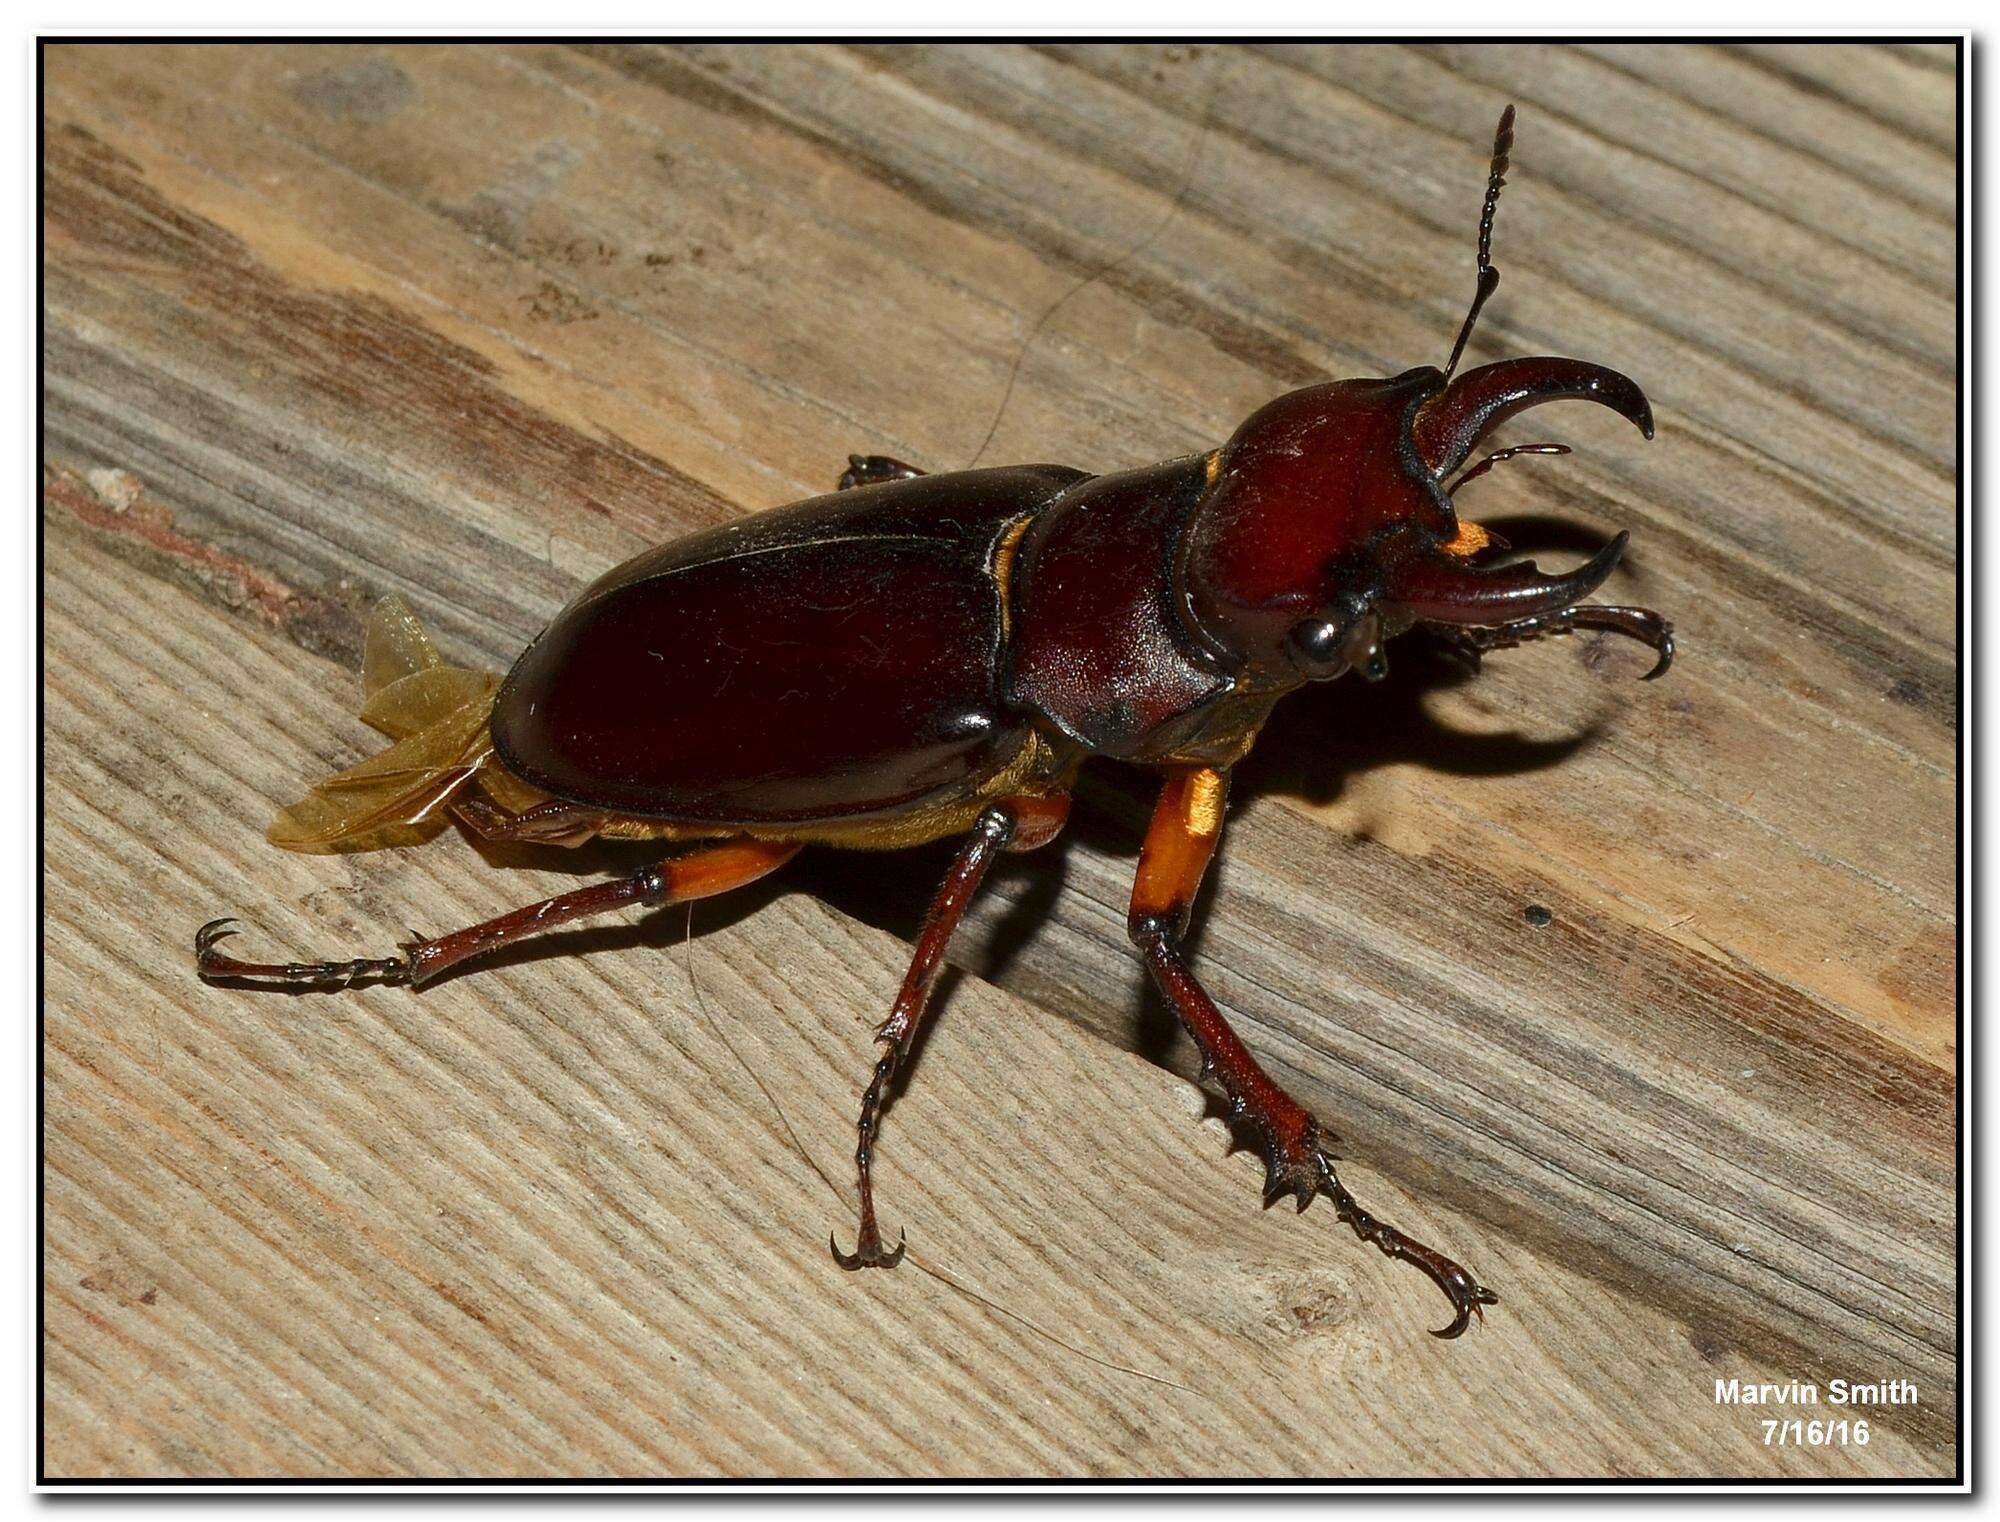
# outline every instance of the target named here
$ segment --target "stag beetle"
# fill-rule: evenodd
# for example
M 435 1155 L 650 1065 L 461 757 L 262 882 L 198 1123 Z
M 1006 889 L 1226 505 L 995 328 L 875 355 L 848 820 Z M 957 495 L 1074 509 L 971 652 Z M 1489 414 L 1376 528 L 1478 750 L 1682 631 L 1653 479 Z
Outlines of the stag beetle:
M 1451 1338 L 1498 1298 L 1460 1265 L 1365 1212 L 1339 1179 L 1316 1120 L 1267 1076 L 1195 978 L 1182 949 L 1193 901 L 1222 829 L 1228 778 L 1279 699 L 1309 682 L 1384 675 L 1386 642 L 1414 626 L 1445 634 L 1471 654 L 1587 627 L 1637 637 L 1671 663 L 1672 628 L 1654 611 L 1583 603 L 1620 561 L 1625 533 L 1567 574 L 1487 561 L 1498 537 L 1456 517 L 1451 493 L 1502 458 L 1561 446 L 1503 448 L 1451 479 L 1490 430 L 1530 406 L 1566 398 L 1600 402 L 1653 436 L 1648 400 L 1626 375 L 1572 358 L 1517 358 L 1453 373 L 1497 281 L 1490 236 L 1512 142 L 1513 107 L 1499 121 L 1478 233 L 1475 294 L 1446 367 L 1310 385 L 1265 404 L 1220 448 L 1110 475 L 1038 464 L 930 475 L 884 456 L 853 457 L 835 492 L 641 553 L 588 586 L 527 648 L 504 679 L 445 665 L 399 600 L 377 610 L 364 659 L 365 718 L 397 740 L 389 750 L 321 784 L 270 828 L 274 844 L 304 850 L 371 848 L 420 838 L 450 817 L 486 839 L 573 844 L 595 837 L 702 843 L 636 871 L 374 959 L 283 964 L 242 963 L 215 949 L 233 921 L 211 921 L 195 941 L 202 976 L 285 984 L 424 983 L 461 962 L 529 934 L 608 909 L 681 903 L 742 886 L 777 869 L 808 843 L 883 850 L 963 837 L 924 921 L 859 1109 L 859 1238 L 843 1267 L 894 1267 L 876 1221 L 870 1170 L 880 1101 L 915 1038 L 955 927 L 998 853 L 1040 848 L 1062 830 L 1077 769 L 1095 755 L 1157 768 L 1166 778 L 1140 855 L 1128 921 L 1131 941 L 1237 1116 L 1262 1143 L 1268 1200 L 1324 1196 L 1360 1239 L 1427 1272 L 1452 1301 Z

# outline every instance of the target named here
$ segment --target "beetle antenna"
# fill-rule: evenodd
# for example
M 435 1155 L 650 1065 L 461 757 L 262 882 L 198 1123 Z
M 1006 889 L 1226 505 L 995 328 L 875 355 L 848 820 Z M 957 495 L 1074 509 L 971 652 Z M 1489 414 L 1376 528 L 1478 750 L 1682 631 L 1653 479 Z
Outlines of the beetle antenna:
M 1503 111 L 1496 130 L 1487 186 L 1478 232 L 1477 279 L 1475 294 L 1444 373 L 1447 378 L 1454 372 L 1470 337 L 1481 311 L 1499 283 L 1499 275 L 1490 258 L 1492 233 L 1498 199 L 1505 180 L 1513 138 L 1515 107 L 1510 103 Z
M 1522 455 L 1565 455 L 1572 452 L 1570 447 L 1562 444 L 1527 444 L 1508 447 L 1487 456 L 1465 471 L 1447 490 L 1447 496 L 1455 496 L 1458 490 L 1471 481 L 1486 473 L 1503 461 Z

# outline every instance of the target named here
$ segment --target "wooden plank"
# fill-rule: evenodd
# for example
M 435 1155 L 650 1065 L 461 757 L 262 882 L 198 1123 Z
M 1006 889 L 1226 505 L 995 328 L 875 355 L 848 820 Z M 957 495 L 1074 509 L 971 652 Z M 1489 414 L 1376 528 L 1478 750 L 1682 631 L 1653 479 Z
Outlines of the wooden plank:
M 1918 52 L 1664 48 L 562 48 L 60 47 L 49 54 L 47 207 L 49 1455 L 53 1473 L 1619 1473 L 1948 1474 L 1955 1468 L 1956 598 L 1952 74 Z M 940 857 L 809 854 L 776 886 L 703 911 L 693 953 L 710 1009 L 771 1087 L 765 1097 L 700 1015 L 669 925 L 590 932 L 429 993 L 265 1001 L 192 983 L 183 942 L 202 917 L 241 908 L 283 945 L 358 950 L 520 903 L 610 859 L 482 858 L 455 838 L 411 853 L 304 860 L 262 846 L 269 808 L 372 745 L 348 713 L 360 615 L 378 594 L 403 590 L 459 656 L 499 666 L 589 576 L 658 538 L 824 489 L 850 449 L 932 464 L 1043 457 L 1108 469 L 1212 444 L 1269 394 L 1329 373 L 1383 373 L 1441 355 L 1463 307 L 1483 135 L 1507 98 L 1524 114 L 1496 252 L 1505 277 L 1475 352 L 1576 351 L 1640 375 L 1662 422 L 1650 449 L 1611 419 L 1558 417 L 1578 453 L 1475 486 L 1481 521 L 1632 527 L 1638 553 L 1613 588 L 1675 616 L 1686 653 L 1667 684 L 1636 688 L 1637 657 L 1590 641 L 1496 657 L 1475 683 L 1400 648 L 1390 682 L 1293 699 L 1242 772 L 1199 965 L 1249 1041 L 1342 1134 L 1357 1194 L 1463 1254 L 1505 1297 L 1482 1331 L 1445 1349 L 1421 1335 L 1436 1296 L 1411 1274 L 1254 1202 L 1253 1165 L 1201 1130 L 1182 1051 L 1122 945 L 1123 904 L 1147 783 L 1107 769 L 1062 850 L 1007 865 L 955 957 L 967 971 L 889 1128 L 890 1199 L 919 1259 L 992 1297 L 996 1311 L 921 1273 L 841 1278 L 819 1240 L 841 1208 L 791 1138 L 840 1186 L 867 1040 Z M 1918 1405 L 1878 1410 L 1866 1449 L 1767 1450 L 1752 1412 L 1714 1404 L 1715 1377 L 1914 1379 Z

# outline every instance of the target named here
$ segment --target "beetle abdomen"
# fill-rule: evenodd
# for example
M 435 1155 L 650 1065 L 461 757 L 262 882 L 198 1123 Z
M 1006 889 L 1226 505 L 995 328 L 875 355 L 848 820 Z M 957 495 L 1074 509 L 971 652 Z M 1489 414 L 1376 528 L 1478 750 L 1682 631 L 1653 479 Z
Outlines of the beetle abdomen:
M 703 823 L 763 825 L 883 813 L 968 794 L 1014 759 L 1029 733 L 1004 710 L 996 674 L 1003 633 L 1000 589 L 991 565 L 1001 535 L 1077 476 L 1073 471 L 1010 470 L 960 473 L 868 487 L 788 508 L 654 550 L 609 573 L 568 607 L 518 661 L 496 701 L 492 738 L 506 768 L 555 796 L 628 815 Z

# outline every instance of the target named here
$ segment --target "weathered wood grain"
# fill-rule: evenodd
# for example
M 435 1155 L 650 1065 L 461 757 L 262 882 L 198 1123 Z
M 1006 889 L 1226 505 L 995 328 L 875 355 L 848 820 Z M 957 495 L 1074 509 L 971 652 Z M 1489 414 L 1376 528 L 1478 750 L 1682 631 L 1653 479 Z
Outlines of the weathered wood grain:
M 54 1474 L 1300 1473 L 1949 1474 L 1955 1466 L 1956 661 L 1954 85 L 1950 55 L 1850 47 L 646 48 L 59 47 L 48 54 L 46 205 L 48 1453 Z M 1685 653 L 1669 682 L 1638 688 L 1636 655 L 1587 640 L 1495 657 L 1475 682 L 1399 649 L 1391 681 L 1294 699 L 1242 771 L 1199 964 L 1253 1047 L 1341 1133 L 1356 1193 L 1464 1256 L 1505 1298 L 1485 1329 L 1447 1348 L 1421 1335 L 1435 1293 L 1309 1217 L 1255 1209 L 1255 1166 L 1203 1126 L 1180 1048 L 1122 944 L 1145 779 L 1105 770 L 1065 847 L 1008 865 L 959 948 L 963 977 L 887 1130 L 885 1202 L 922 1262 L 991 1296 L 995 1310 L 919 1273 L 839 1277 L 820 1235 L 846 1208 L 799 1157 L 793 1135 L 842 1192 L 866 1041 L 941 857 L 807 855 L 774 886 L 700 912 L 692 954 L 710 1012 L 770 1086 L 763 1094 L 696 1006 L 676 916 L 574 936 L 428 992 L 264 999 L 193 983 L 184 942 L 200 919 L 239 910 L 279 946 L 363 952 L 528 900 L 611 858 L 485 860 L 455 837 L 407 854 L 295 859 L 261 843 L 270 808 L 373 744 L 349 712 L 360 615 L 383 592 L 405 592 L 458 655 L 499 666 L 588 576 L 658 538 L 824 489 L 850 449 L 950 467 L 985 454 L 1112 468 L 1211 444 L 1278 389 L 1441 358 L 1464 305 L 1484 134 L 1510 98 L 1523 122 L 1496 250 L 1504 277 L 1474 355 L 1568 350 L 1640 376 L 1662 425 L 1651 448 L 1599 416 L 1547 415 L 1579 453 L 1482 480 L 1465 505 L 1561 544 L 1627 525 L 1638 549 L 1614 588 L 1674 615 Z M 1768 1450 L 1713 1380 L 1910 1377 L 1921 1395 L 1848 1453 Z

